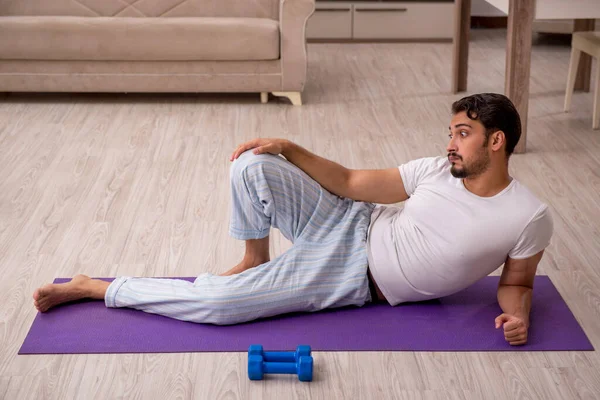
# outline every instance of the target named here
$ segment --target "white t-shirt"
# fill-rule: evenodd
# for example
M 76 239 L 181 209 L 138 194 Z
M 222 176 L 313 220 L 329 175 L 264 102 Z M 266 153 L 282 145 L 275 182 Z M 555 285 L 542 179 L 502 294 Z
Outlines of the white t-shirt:
M 403 302 L 419 301 L 443 297 L 464 289 L 494 271 L 506 261 L 507 256 L 516 259 L 527 258 L 536 254 L 548 246 L 553 232 L 553 221 L 548 207 L 515 179 L 502 191 L 493 197 L 480 197 L 465 189 L 462 179 L 454 178 L 449 171 L 451 166 L 446 157 L 419 158 L 398 167 L 409 199 L 405 201 L 403 207 L 377 205 L 372 215 L 368 238 L 368 255 L 371 272 L 377 284 L 391 305 L 396 305 Z

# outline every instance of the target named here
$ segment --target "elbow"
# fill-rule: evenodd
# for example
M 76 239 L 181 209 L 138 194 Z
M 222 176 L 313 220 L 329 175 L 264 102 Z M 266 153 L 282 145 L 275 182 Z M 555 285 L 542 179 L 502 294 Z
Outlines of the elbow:
M 340 190 L 340 196 L 348 198 L 357 201 L 363 201 L 363 199 L 360 199 L 358 195 L 359 191 L 358 188 L 357 175 L 355 171 L 347 168 L 343 168 L 342 175 Z

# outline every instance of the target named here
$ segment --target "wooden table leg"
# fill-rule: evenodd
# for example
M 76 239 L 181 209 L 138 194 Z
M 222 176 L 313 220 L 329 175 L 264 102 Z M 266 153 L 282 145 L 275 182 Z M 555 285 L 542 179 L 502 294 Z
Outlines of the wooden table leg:
M 457 93 L 460 91 L 466 91 L 467 87 L 468 56 L 470 24 L 471 4 L 471 0 L 455 0 L 455 24 L 453 42 L 453 50 L 452 93 Z
M 590 90 L 590 82 L 592 61 L 592 57 L 586 53 L 582 52 L 579 63 L 579 66 L 575 83 L 575 90 L 579 90 L 589 92 Z M 575 19 L 574 26 L 574 32 L 585 31 L 593 31 L 595 28 L 595 19 Z
M 532 27 L 535 9 L 535 2 L 530 0 L 509 0 L 509 6 L 507 36 L 507 49 L 505 83 L 505 95 L 511 99 L 520 115 L 522 126 L 522 132 L 520 140 L 515 149 L 515 153 L 524 153 L 526 150 L 526 143 L 530 78 L 531 51 L 532 45 Z

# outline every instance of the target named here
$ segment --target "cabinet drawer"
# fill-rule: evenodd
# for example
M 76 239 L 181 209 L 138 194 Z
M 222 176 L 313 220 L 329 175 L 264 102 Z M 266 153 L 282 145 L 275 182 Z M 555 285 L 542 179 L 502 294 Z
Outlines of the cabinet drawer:
M 307 22 L 306 31 L 306 38 L 311 39 L 350 39 L 352 36 L 352 3 L 337 2 L 317 2 L 315 11 Z
M 358 39 L 449 39 L 453 37 L 454 17 L 454 3 L 426 3 L 418 4 L 406 2 L 388 2 L 375 4 L 366 2 L 355 2 L 354 10 L 353 38 Z

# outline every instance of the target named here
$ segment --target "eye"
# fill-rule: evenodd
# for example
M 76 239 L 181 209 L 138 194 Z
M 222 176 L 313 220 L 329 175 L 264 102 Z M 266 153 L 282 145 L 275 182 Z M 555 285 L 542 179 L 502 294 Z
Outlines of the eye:
M 468 132 L 463 130 L 464 131 L 460 131 L 461 136 L 466 137 L 468 134 Z

